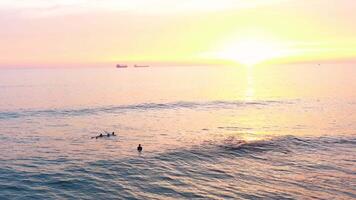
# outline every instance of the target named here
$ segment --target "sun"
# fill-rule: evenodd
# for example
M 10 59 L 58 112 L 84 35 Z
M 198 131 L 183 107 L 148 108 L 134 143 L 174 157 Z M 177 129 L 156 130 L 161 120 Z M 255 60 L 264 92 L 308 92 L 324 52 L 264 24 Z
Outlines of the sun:
M 287 52 L 286 48 L 284 48 L 279 44 L 277 42 L 254 38 L 246 38 L 248 39 L 243 39 L 235 41 L 230 42 L 224 45 L 220 51 L 215 54 L 219 59 L 230 60 L 248 66 L 252 66 L 260 63 L 266 61 L 276 58 L 286 56 Z

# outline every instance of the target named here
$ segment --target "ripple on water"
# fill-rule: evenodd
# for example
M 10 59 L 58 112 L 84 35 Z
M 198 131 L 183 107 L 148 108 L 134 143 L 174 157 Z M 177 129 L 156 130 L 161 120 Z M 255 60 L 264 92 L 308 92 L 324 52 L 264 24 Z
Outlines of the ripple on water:
M 98 159 L 89 161 L 67 157 L 57 157 L 51 158 L 41 157 L 21 160 L 10 166 L 0 168 L 0 199 L 30 198 L 77 198 L 92 199 L 99 198 L 112 199 L 116 198 L 147 199 L 192 199 L 196 198 L 207 199 L 291 199 L 316 198 L 325 199 L 342 198 L 346 199 L 355 198 L 354 188 L 356 177 L 354 169 L 355 163 L 355 138 L 334 138 L 330 137 L 310 138 L 299 138 L 292 136 L 286 136 L 263 141 L 247 142 L 231 138 L 223 141 L 211 142 L 203 146 L 186 149 L 178 149 L 161 153 L 155 155 L 121 158 Z M 340 150 L 349 149 L 341 153 Z M 2 161 L 1 165 L 5 166 Z

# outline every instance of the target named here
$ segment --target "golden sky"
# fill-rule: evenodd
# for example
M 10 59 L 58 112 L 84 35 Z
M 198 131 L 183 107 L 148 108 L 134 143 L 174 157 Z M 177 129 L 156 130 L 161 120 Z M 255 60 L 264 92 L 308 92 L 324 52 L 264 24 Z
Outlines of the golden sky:
M 188 63 L 236 63 L 250 65 L 266 62 L 294 62 L 336 60 L 348 60 L 356 58 L 356 1 L 352 0 L 129 0 L 25 0 L 0 0 L 0 66 L 78 65 L 124 62 Z

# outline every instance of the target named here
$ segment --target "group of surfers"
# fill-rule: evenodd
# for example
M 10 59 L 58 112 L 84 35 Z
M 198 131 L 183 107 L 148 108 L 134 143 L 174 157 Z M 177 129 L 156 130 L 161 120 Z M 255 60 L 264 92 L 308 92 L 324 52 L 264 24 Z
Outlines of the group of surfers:
M 112 134 L 106 132 L 106 134 L 105 134 L 100 133 L 98 136 L 92 137 L 90 138 L 93 139 L 95 138 L 96 139 L 104 137 L 116 136 L 114 132 L 110 133 Z
M 116 136 L 115 132 L 109 133 L 105 131 L 106 134 L 104 134 L 100 133 L 98 136 L 92 137 L 90 138 L 92 139 L 96 138 L 95 139 L 106 137 Z M 143 148 L 140 143 L 137 148 L 137 151 L 141 152 L 143 149 Z

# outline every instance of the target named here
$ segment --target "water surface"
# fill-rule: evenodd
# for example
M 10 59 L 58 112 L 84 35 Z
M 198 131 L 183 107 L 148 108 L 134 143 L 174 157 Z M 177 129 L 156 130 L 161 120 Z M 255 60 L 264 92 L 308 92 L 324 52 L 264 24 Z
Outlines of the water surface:
M 157 67 L 138 69 L 91 68 L 79 69 L 56 68 L 52 69 L 0 69 L 0 199 L 59 198 L 108 199 L 112 198 L 153 199 L 303 199 L 307 198 L 322 199 L 355 199 L 356 123 L 355 69 L 350 65 L 341 66 L 329 65 L 317 67 L 310 65 L 293 65 L 249 68 L 225 67 Z M 118 136 L 98 139 L 90 138 L 104 131 L 115 131 Z M 144 151 L 140 154 L 135 151 L 138 143 L 143 144 Z

